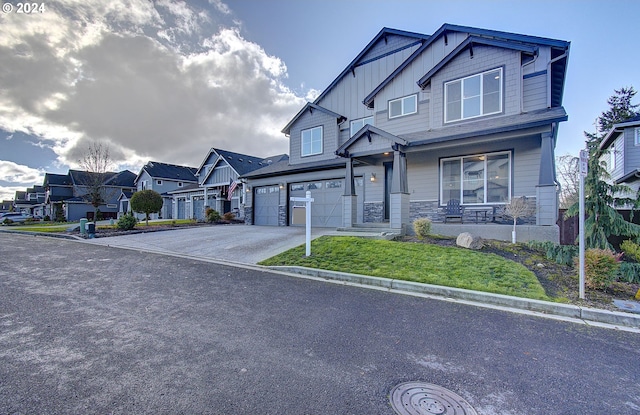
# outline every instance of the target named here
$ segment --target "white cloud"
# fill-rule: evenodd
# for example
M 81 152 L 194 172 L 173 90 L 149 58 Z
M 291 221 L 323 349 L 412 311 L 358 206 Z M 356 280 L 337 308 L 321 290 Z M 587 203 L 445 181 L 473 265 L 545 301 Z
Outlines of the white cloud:
M 20 190 L 24 191 L 26 187 L 31 187 L 35 184 L 42 184 L 45 172 L 12 162 L 13 161 L 0 160 L 0 200 L 13 200 L 16 191 Z M 8 186 L 2 186 L 5 182 L 9 184 Z
M 278 58 L 267 54 L 262 47 L 243 38 L 238 29 L 228 26 L 213 27 L 211 12 L 220 13 L 219 20 L 229 14 L 229 8 L 220 1 L 209 1 L 216 7 L 206 11 L 187 3 L 163 0 L 156 3 L 132 0 L 93 1 L 64 1 L 52 4 L 47 12 L 24 19 L 11 15 L 0 16 L 3 35 L 0 40 L 0 127 L 8 132 L 19 131 L 44 137 L 59 157 L 59 163 L 73 165 L 90 141 L 99 140 L 109 144 L 120 165 L 138 165 L 149 159 L 197 166 L 211 146 L 261 156 L 288 152 L 288 141 L 279 131 L 306 101 L 284 85 L 287 74 L 286 65 Z

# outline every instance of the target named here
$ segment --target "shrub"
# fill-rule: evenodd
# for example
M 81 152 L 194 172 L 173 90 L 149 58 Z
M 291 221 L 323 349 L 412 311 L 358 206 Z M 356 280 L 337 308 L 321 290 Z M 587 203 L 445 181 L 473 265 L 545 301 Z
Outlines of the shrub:
M 630 283 L 640 283 L 640 263 L 621 262 L 618 271 L 618 279 Z
M 621 254 L 617 254 L 607 249 L 591 248 L 586 250 L 584 267 L 585 275 L 585 284 L 587 288 L 599 290 L 606 290 L 616 278 L 616 273 L 619 267 L 619 262 Z M 578 269 L 578 258 L 575 258 L 575 265 Z
M 530 248 L 540 250 L 544 252 L 547 259 L 554 261 L 559 264 L 570 266 L 574 264 L 574 259 L 578 253 L 578 246 L 572 245 L 561 245 L 548 241 L 543 242 L 537 241 L 531 241 L 527 244 Z
M 117 227 L 122 230 L 129 230 L 133 229 L 136 225 L 137 223 L 137 219 L 131 214 L 125 214 L 119 219 L 117 223 Z
M 630 240 L 624 240 L 620 246 L 621 249 L 628 258 L 636 262 L 640 262 L 640 245 L 637 244 Z
M 231 212 L 227 212 L 223 214 L 223 219 L 227 221 L 231 221 L 235 219 L 235 214 Z
M 151 189 L 147 189 L 135 192 L 131 198 L 131 207 L 134 212 L 145 214 L 146 222 L 148 226 L 149 215 L 152 213 L 160 212 L 163 205 L 163 200 L 161 195 L 157 192 Z
M 13 223 L 13 221 L 11 219 L 7 218 L 2 221 L 2 224 L 7 225 L 9 225 Z
M 423 239 L 427 237 L 431 233 L 431 229 L 432 221 L 427 218 L 419 218 L 413 221 L 413 228 L 415 233 L 418 238 Z
M 43 219 L 43 221 L 47 222 L 51 221 L 51 219 L 49 215 L 45 215 Z
M 206 221 L 209 223 L 214 223 L 220 220 L 221 219 L 220 215 L 216 210 L 209 208 L 207 208 L 206 213 Z

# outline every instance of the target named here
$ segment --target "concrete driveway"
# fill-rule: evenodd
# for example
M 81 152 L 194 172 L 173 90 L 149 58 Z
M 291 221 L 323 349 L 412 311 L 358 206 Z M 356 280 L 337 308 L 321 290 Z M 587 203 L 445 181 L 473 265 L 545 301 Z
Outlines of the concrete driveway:
M 143 250 L 152 252 L 176 254 L 248 264 L 254 264 L 299 245 L 305 244 L 305 229 L 301 227 L 287 227 L 232 225 L 220 225 L 218 226 L 206 226 L 180 229 L 92 239 L 86 242 L 101 245 Z M 337 233 L 335 228 L 314 228 L 312 232 L 312 239 L 324 235 Z

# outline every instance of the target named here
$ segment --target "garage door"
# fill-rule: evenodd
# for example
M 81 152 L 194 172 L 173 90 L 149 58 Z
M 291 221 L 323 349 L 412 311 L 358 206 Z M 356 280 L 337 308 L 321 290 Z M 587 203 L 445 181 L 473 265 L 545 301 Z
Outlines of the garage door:
M 278 226 L 278 210 L 280 198 L 280 191 L 279 186 L 265 186 L 261 187 L 256 187 L 254 195 L 254 224 L 259 225 Z
M 305 197 L 307 191 L 311 191 L 311 195 L 314 200 L 312 204 L 312 226 L 317 227 L 342 227 L 342 196 L 344 192 L 344 179 L 337 179 L 333 180 L 327 180 L 308 182 L 295 183 L 290 185 L 290 197 Z M 362 215 L 361 207 L 363 206 L 362 197 L 362 179 L 356 178 L 356 193 L 358 196 L 358 216 L 360 223 Z M 289 207 L 290 211 L 289 218 L 293 216 L 292 210 L 294 205 L 301 205 L 303 203 L 291 202 Z

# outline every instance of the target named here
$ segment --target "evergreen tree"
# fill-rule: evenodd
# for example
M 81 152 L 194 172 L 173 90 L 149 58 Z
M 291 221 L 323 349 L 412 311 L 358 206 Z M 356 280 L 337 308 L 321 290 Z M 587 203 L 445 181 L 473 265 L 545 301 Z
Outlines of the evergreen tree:
M 587 148 L 589 153 L 588 172 L 584 182 L 585 198 L 585 244 L 587 248 L 613 249 L 607 238 L 612 235 L 623 236 L 635 239 L 640 237 L 640 226 L 626 221 L 616 209 L 625 206 L 638 207 L 638 198 L 631 198 L 623 195 L 630 194 L 631 189 L 624 185 L 618 184 L 612 184 L 604 162 L 601 162 L 602 156 L 609 154 L 609 150 L 602 150 L 600 146 L 604 138 L 614 124 L 620 123 L 637 115 L 635 109 L 639 105 L 632 105 L 631 100 L 636 93 L 632 87 L 615 90 L 615 94 L 608 99 L 610 109 L 602 113 L 597 122 L 598 130 L 593 134 L 585 132 Z M 577 202 L 566 212 L 570 216 L 578 215 L 579 207 Z

